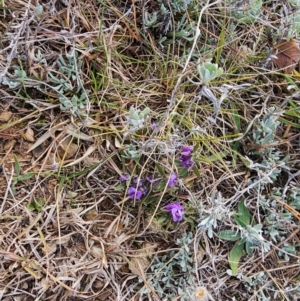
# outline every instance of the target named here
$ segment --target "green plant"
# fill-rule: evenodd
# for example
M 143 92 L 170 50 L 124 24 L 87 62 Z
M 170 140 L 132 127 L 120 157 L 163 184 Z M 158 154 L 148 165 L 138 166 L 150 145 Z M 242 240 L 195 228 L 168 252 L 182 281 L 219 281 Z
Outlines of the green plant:
M 189 7 L 191 0 L 176 0 L 170 1 L 170 5 L 166 5 L 162 0 L 159 0 L 158 3 L 159 8 L 154 11 L 150 12 L 145 11 L 143 15 L 143 24 L 144 28 L 154 31 L 159 38 L 159 44 L 163 47 L 169 44 L 174 44 L 175 40 L 179 45 L 182 45 L 181 40 L 184 40 L 190 42 L 194 40 L 195 34 L 195 22 L 190 20 L 185 12 Z
M 203 63 L 198 65 L 197 68 L 198 73 L 202 84 L 206 85 L 214 79 L 222 75 L 223 73 L 223 69 L 219 67 L 218 68 L 218 64 L 214 64 L 209 61 L 207 61 Z
M 28 78 L 26 71 L 23 70 L 17 66 L 14 66 L 14 73 L 13 77 L 9 78 L 5 76 L 2 82 L 3 85 L 7 85 L 10 89 L 15 89 L 24 83 Z
M 267 110 L 267 114 L 258 124 L 253 134 L 254 143 L 263 147 L 258 147 L 257 150 L 252 150 L 248 152 L 248 157 L 246 157 L 247 163 L 247 167 L 257 172 L 257 177 L 251 180 L 252 183 L 258 182 L 263 186 L 269 183 L 274 183 L 283 170 L 288 170 L 290 169 L 287 163 L 291 157 L 286 156 L 282 159 L 281 152 L 275 148 L 278 143 L 275 134 L 278 127 L 281 124 L 277 117 L 281 115 L 281 112 L 277 112 L 275 108 L 272 107 Z M 252 157 L 255 161 L 251 160 Z
M 10 188 L 12 195 L 15 195 L 16 193 L 16 187 L 18 183 L 23 182 L 29 180 L 34 177 L 35 173 L 34 172 L 30 172 L 23 174 L 22 173 L 21 167 L 18 159 L 15 155 L 14 157 L 14 166 L 16 175 L 12 177 L 12 185 Z
M 161 38 L 160 43 L 163 43 L 163 45 L 171 44 L 173 43 L 173 38 L 175 38 L 178 43 L 181 44 L 181 39 L 185 40 L 190 42 L 194 40 L 195 34 L 195 25 L 197 25 L 193 21 L 189 23 L 186 17 L 186 15 L 183 15 L 181 19 L 177 22 L 176 27 L 173 32 L 169 32 L 164 41 L 162 37 Z M 172 39 L 167 39 L 167 37 L 172 38 Z
M 298 38 L 300 34 L 300 13 L 298 9 L 296 12 L 284 18 L 284 26 L 281 26 L 278 30 L 278 34 L 280 35 L 284 35 L 287 40 L 295 38 Z
M 127 144 L 124 150 L 123 149 L 121 154 L 123 158 L 130 159 L 137 161 L 139 160 L 142 154 L 141 153 L 137 148 L 135 145 L 131 144 L 128 145 Z
M 242 22 L 248 24 L 256 21 L 259 17 L 261 13 L 261 9 L 263 4 L 262 0 L 239 1 L 231 0 L 227 0 L 226 3 L 226 8 L 227 6 L 229 12 L 238 22 Z
M 29 78 L 25 70 L 24 70 L 18 66 L 14 66 L 14 74 L 12 77 L 4 76 L 2 83 L 6 85 L 11 89 L 15 89 L 21 86 L 25 87 L 33 87 L 41 92 L 43 86 L 55 90 L 58 94 L 61 110 L 66 110 L 71 112 L 75 116 L 84 115 L 83 109 L 87 108 L 88 96 L 90 92 L 83 87 L 83 83 L 81 70 L 82 62 L 78 57 L 78 52 L 68 53 L 65 59 L 61 54 L 56 62 L 58 71 L 54 72 L 48 72 L 49 83 L 34 79 Z M 33 57 L 33 61 L 40 64 L 47 64 L 39 48 Z
M 289 191 L 287 199 L 289 203 L 289 205 L 296 209 L 296 210 L 300 210 L 300 191 L 299 187 L 295 186 L 292 186 Z
M 148 287 L 141 288 L 139 292 L 142 295 L 150 294 L 154 290 L 162 300 L 170 300 L 173 298 L 180 296 L 179 300 L 184 301 L 189 300 L 195 291 L 196 285 L 195 270 L 193 262 L 193 257 L 190 248 L 193 236 L 193 233 L 184 233 L 181 239 L 177 239 L 176 244 L 178 248 L 178 251 L 171 251 L 170 253 L 159 258 L 155 258 L 155 262 L 150 267 L 151 273 L 147 273 L 147 281 Z M 139 282 L 143 282 L 141 278 Z
M 202 207 L 198 208 L 201 217 L 200 221 L 197 226 L 201 229 L 205 229 L 208 233 L 208 237 L 211 238 L 213 237 L 213 228 L 217 228 L 218 224 L 218 222 L 228 218 L 232 215 L 228 208 L 225 204 L 225 199 L 223 198 L 221 193 L 217 191 L 215 191 L 209 199 L 208 201 L 209 205 L 205 208 Z
M 191 3 L 191 0 L 172 0 L 171 3 L 172 10 L 174 14 L 179 13 L 177 12 L 181 12 L 187 9 L 189 4 Z
M 229 254 L 229 262 L 233 275 L 237 275 L 238 265 L 239 261 L 245 250 L 249 256 L 253 255 L 254 250 L 257 246 L 261 246 L 264 252 L 269 251 L 270 245 L 262 236 L 262 224 L 255 224 L 254 220 L 251 216 L 249 209 L 244 205 L 244 198 L 238 203 L 238 211 L 234 216 L 234 220 L 237 226 L 235 230 L 224 230 L 219 232 L 218 235 L 221 239 L 238 242 L 231 250 Z
M 35 14 L 38 19 L 40 19 L 43 15 L 43 6 L 39 4 L 37 6 L 36 4 L 35 10 Z
M 125 137 L 130 134 L 135 132 L 145 127 L 147 125 L 145 124 L 149 113 L 150 113 L 150 109 L 147 107 L 145 108 L 141 111 L 137 109 L 136 109 L 132 106 L 131 105 L 129 112 L 129 116 L 126 116 L 127 121 L 128 125 L 128 129 L 126 131 L 124 135 Z
M 300 6 L 300 0 L 288 0 L 288 4 L 289 3 L 295 8 L 299 8 Z
M 34 200 L 28 205 L 28 209 L 32 211 L 34 210 L 38 210 L 36 211 L 41 212 L 46 202 L 44 198 L 38 198 Z
M 74 115 L 78 114 L 81 110 L 85 108 L 86 104 L 87 93 L 90 91 L 84 91 L 79 98 L 77 95 L 74 95 L 70 98 L 65 97 L 63 96 L 59 97 L 60 105 L 60 109 L 63 110 L 68 110 Z
M 72 115 L 77 116 L 84 115 L 83 111 L 87 106 L 89 90 L 84 89 L 83 84 L 81 68 L 82 66 L 82 61 L 78 58 L 78 54 L 76 51 L 73 53 L 71 52 L 67 54 L 65 59 L 61 54 L 56 62 L 59 72 L 55 73 L 49 72 L 50 83 L 52 83 L 56 85 L 51 87 L 59 93 L 60 109 L 70 111 Z
M 223 89 L 220 90 L 222 90 L 222 94 L 219 100 L 217 98 L 212 90 L 209 86 L 208 84 L 214 79 L 222 75 L 223 73 L 223 69 L 219 67 L 218 68 L 218 64 L 214 64 L 209 61 L 212 59 L 208 59 L 208 60 L 200 64 L 198 64 L 197 69 L 200 80 L 200 82 L 198 83 L 190 80 L 193 84 L 198 85 L 202 85 L 202 86 L 198 95 L 199 100 L 203 96 L 212 101 L 214 108 L 214 119 L 213 117 L 209 117 L 210 120 L 214 123 L 216 122 L 216 118 L 219 112 L 220 106 L 222 102 L 226 97 L 228 93 L 229 92 L 227 88 Z

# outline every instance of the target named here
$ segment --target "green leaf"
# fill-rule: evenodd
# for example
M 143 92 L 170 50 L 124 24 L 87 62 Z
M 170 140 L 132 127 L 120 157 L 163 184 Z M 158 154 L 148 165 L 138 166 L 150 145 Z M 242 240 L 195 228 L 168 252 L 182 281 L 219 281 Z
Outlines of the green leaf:
M 251 256 L 252 254 L 253 256 L 253 248 L 254 244 L 248 241 L 246 241 L 245 246 L 245 247 L 247 254 Z
M 187 168 L 182 168 L 179 173 L 179 177 L 182 178 L 187 178 L 189 174 L 189 172 Z
M 144 109 L 141 113 L 142 116 L 144 116 L 150 113 L 150 111 L 151 111 L 149 107 L 148 107 L 144 108 Z
M 250 159 L 243 156 L 239 156 L 242 162 L 245 166 L 245 167 L 249 168 L 252 162 Z
M 164 191 L 164 190 L 166 186 L 167 185 L 165 181 L 159 181 L 161 182 L 154 186 L 156 187 L 153 188 L 153 192 L 157 192 Z
M 43 198 L 39 198 L 33 201 L 28 205 L 28 209 L 32 211 L 35 210 L 40 211 L 38 212 L 42 211 L 42 209 L 45 204 L 45 199 Z
M 120 184 L 116 186 L 115 189 L 117 191 L 123 191 L 125 189 L 125 185 L 124 184 Z
M 22 175 L 18 176 L 17 179 L 19 181 L 23 181 L 31 179 L 33 176 L 34 178 L 35 173 L 33 172 L 29 172 L 29 173 Z
M 243 227 L 244 227 L 250 224 L 250 219 L 251 217 L 249 209 L 245 206 L 244 199 L 243 199 L 239 202 L 238 207 L 238 217 L 237 215 L 234 219 L 237 223 Z
M 158 171 L 160 175 L 164 177 L 165 175 L 165 173 L 162 167 L 160 166 L 162 165 L 156 164 L 155 164 Z
M 193 219 L 188 217 L 184 217 L 184 221 L 189 223 L 191 227 L 192 232 L 195 228 L 195 223 Z
M 240 239 L 241 237 L 239 233 L 237 231 L 233 230 L 223 230 L 225 231 L 220 231 L 218 234 L 218 236 L 222 239 L 229 241 L 236 241 Z
M 237 224 L 241 226 L 246 229 L 247 228 L 247 224 L 244 223 L 242 219 L 240 219 L 237 215 L 236 217 L 235 215 L 234 220 L 236 223 Z
M 134 111 L 136 110 L 132 107 L 131 107 L 129 112 L 131 119 L 139 121 L 137 120 L 140 120 L 140 116 L 139 116 L 137 111 Z
M 16 156 L 14 154 L 14 161 L 15 169 L 17 176 L 19 176 L 21 171 L 21 168 L 18 160 Z
M 233 273 L 233 275 L 237 275 L 238 267 L 239 262 L 244 252 L 244 244 L 236 244 L 232 249 L 229 254 L 229 264 Z
M 198 178 L 201 178 L 201 175 L 199 170 L 196 166 L 195 164 L 193 167 L 194 174 L 195 173 Z
M 230 153 L 228 152 L 218 152 L 220 153 L 216 153 L 208 157 L 209 162 L 213 162 L 218 161 L 225 157 Z

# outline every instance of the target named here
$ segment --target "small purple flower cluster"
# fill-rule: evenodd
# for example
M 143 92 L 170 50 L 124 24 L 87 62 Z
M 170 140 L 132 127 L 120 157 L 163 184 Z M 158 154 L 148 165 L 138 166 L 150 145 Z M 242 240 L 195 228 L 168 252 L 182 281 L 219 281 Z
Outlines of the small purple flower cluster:
M 131 199 L 139 200 L 144 196 L 146 195 L 148 191 L 160 182 L 160 179 L 153 179 L 152 175 L 146 177 L 146 181 L 136 177 L 132 181 L 132 182 L 127 191 L 128 197 Z M 171 188 L 176 185 L 178 178 L 177 174 L 176 173 L 172 173 L 169 177 L 167 184 L 169 188 Z M 119 177 L 119 182 L 121 183 L 129 181 L 131 179 L 130 175 L 128 173 L 124 174 Z
M 149 189 L 150 190 L 162 180 L 160 179 L 154 179 L 153 175 L 148 175 L 145 180 L 135 177 L 131 182 L 127 191 L 129 199 L 139 200 L 148 193 Z M 172 216 L 173 222 L 181 222 L 185 214 L 184 210 L 184 206 L 178 202 L 173 202 L 164 207 Z M 192 158 L 193 146 L 183 146 L 181 150 L 181 154 L 179 159 L 181 166 L 188 169 L 194 166 L 194 162 Z M 176 173 L 172 173 L 168 178 L 167 182 L 167 186 L 170 188 L 174 187 L 177 183 L 178 179 L 178 175 Z M 121 176 L 120 176 L 119 180 L 121 183 L 131 181 L 131 176 L 127 173 Z M 156 128 L 156 124 L 154 120 L 151 124 L 152 131 Z
M 172 173 L 169 178 L 168 181 L 168 187 L 170 188 L 176 185 L 178 177 L 176 173 Z
M 184 206 L 179 203 L 180 202 L 177 202 L 169 204 L 164 208 L 171 213 L 172 217 L 174 222 L 178 222 L 182 221 L 183 217 L 185 213 L 184 210 Z
M 181 150 L 181 155 L 179 159 L 180 162 L 183 167 L 187 168 L 191 168 L 194 164 L 193 159 L 192 161 L 192 156 L 193 146 L 183 146 Z
M 137 178 L 134 178 L 133 181 L 134 186 L 130 186 L 127 191 L 129 198 L 139 200 L 147 193 L 147 188 L 143 186 L 143 181 Z M 130 176 L 127 172 L 126 174 L 120 176 L 119 179 L 120 183 L 122 183 L 130 180 Z

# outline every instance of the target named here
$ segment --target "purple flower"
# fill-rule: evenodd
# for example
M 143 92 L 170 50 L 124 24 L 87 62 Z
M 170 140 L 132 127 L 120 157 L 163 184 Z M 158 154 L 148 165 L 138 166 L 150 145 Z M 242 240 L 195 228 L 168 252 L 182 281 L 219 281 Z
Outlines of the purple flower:
M 146 176 L 146 180 L 150 183 L 152 183 L 153 179 L 153 175 L 148 175 L 150 176 Z
M 179 159 L 180 162 L 183 167 L 187 168 L 191 168 L 194 164 L 193 159 L 192 161 L 192 156 L 193 146 L 183 146 L 181 150 L 181 155 Z
M 168 187 L 170 188 L 174 186 L 177 182 L 177 178 L 178 178 L 176 173 L 172 173 L 170 177 L 169 178 L 168 183 Z
M 172 214 L 172 217 L 174 222 L 178 222 L 182 221 L 183 217 L 185 213 L 184 212 L 184 206 L 179 203 L 180 202 L 177 202 L 169 204 L 164 208 Z
M 153 131 L 157 128 L 156 120 L 151 120 L 151 122 L 150 126 Z
M 137 185 L 135 186 L 139 188 L 143 185 L 144 180 L 143 180 L 138 177 L 137 177 L 133 179 L 133 183 Z
M 191 154 L 193 150 L 193 146 L 183 146 L 181 152 L 182 155 L 185 156 L 191 156 Z
M 119 180 L 121 183 L 126 181 L 130 179 L 130 175 L 127 173 L 125 174 L 120 176 L 119 179 Z
M 190 156 L 186 156 L 182 155 L 183 156 L 180 156 L 179 160 L 182 166 L 186 168 L 191 168 L 194 164 L 194 163 Z
M 148 192 L 149 191 L 148 188 L 144 187 L 143 187 L 141 191 L 143 196 L 145 196 Z
M 130 199 L 133 199 L 140 200 L 143 195 L 143 191 L 137 190 L 137 189 L 133 187 L 129 187 L 128 191 L 127 192 Z
M 150 176 L 146 176 L 146 180 L 150 183 L 151 186 L 155 186 L 156 185 L 160 182 L 160 179 L 153 179 L 153 175 L 148 175 Z

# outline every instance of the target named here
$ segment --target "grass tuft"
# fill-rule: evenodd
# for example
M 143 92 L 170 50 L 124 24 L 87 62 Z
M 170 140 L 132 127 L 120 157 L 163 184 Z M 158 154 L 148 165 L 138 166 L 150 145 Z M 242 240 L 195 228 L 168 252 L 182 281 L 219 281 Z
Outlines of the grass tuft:
M 242 1 L 220 0 L 124 1 L 118 0 L 20 1 L 0 0 L 0 171 L 0 300 L 172 300 L 189 301 L 212 300 L 299 300 L 299 228 L 300 212 L 299 153 L 299 67 L 297 54 L 285 60 L 286 54 L 298 48 L 300 29 L 299 1 Z M 280 40 L 294 46 L 278 53 Z

